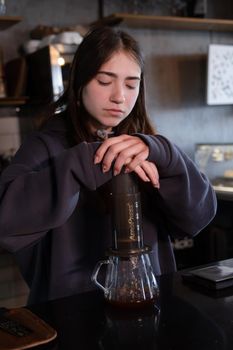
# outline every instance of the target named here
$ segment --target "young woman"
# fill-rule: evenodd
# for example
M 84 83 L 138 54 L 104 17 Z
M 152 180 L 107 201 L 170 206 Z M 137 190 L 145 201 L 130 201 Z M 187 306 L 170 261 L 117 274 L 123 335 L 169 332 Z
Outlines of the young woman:
M 53 105 L 53 109 L 39 131 L 33 132 L 22 145 L 16 154 L 11 164 L 2 174 L 0 181 L 0 245 L 14 254 L 23 275 L 30 288 L 29 303 L 40 302 L 70 295 L 95 288 L 91 276 L 96 262 L 102 259 L 107 248 L 111 247 L 111 235 L 110 212 L 108 203 L 110 179 L 123 171 L 135 173 L 139 177 L 142 199 L 144 241 L 152 247 L 154 271 L 157 275 L 175 271 L 175 262 L 169 237 L 194 236 L 210 222 L 216 212 L 216 197 L 206 177 L 200 173 L 195 165 L 187 155 L 163 136 L 156 134 L 148 119 L 145 107 L 144 92 L 144 71 L 143 62 L 138 45 L 135 40 L 126 33 L 103 27 L 94 29 L 88 33 L 80 45 L 74 58 L 70 74 L 69 86 L 61 98 Z

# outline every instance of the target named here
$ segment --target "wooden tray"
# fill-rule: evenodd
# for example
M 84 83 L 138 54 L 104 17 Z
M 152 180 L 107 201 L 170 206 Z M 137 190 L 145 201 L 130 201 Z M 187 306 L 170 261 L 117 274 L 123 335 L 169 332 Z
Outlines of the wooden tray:
M 1 329 L 0 330 L 0 350 L 16 350 L 27 349 L 39 345 L 46 343 L 56 338 L 57 332 L 44 321 L 27 309 L 23 308 L 14 308 L 16 309 L 11 309 L 6 313 L 6 317 L 17 321 L 24 326 L 33 331 L 27 335 L 20 337 L 12 335 Z

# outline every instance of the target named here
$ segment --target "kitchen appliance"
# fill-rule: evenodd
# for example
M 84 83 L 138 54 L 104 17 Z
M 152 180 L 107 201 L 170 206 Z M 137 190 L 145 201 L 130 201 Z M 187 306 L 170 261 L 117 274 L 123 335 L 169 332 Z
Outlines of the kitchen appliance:
M 152 305 L 156 303 L 159 293 L 157 282 L 151 265 L 149 253 L 151 249 L 144 244 L 142 227 L 140 194 L 137 180 L 134 174 L 126 174 L 122 173 L 112 179 L 112 219 L 113 223 L 112 246 L 108 251 L 108 259 L 98 262 L 93 272 L 92 279 L 96 285 L 104 291 L 105 297 L 109 304 L 120 307 L 134 308 Z M 103 265 L 107 265 L 105 282 L 104 285 L 98 281 L 98 275 Z
M 207 144 L 197 144 L 195 152 L 195 161 L 202 172 L 207 175 L 211 182 L 214 188 L 218 192 L 229 193 L 233 193 L 233 143 L 219 143 L 217 144 L 209 143 Z
M 32 102 L 45 103 L 57 100 L 67 86 L 70 67 L 75 53 L 77 49 L 78 45 L 70 44 L 64 44 L 54 43 L 41 48 L 34 52 L 26 56 L 27 68 L 28 69 L 27 76 L 28 76 L 27 83 L 27 94 Z

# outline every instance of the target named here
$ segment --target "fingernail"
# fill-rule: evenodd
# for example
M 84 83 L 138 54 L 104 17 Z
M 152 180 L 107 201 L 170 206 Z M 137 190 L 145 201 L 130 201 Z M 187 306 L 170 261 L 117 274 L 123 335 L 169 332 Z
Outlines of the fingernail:
M 99 158 L 100 157 L 96 156 L 94 158 L 94 164 L 97 164 L 99 162 Z
M 130 172 L 130 169 L 129 168 L 125 168 L 125 171 L 123 172 L 128 173 Z
M 160 184 L 158 183 L 152 185 L 154 186 L 154 187 L 158 189 L 160 188 Z
M 113 173 L 115 177 L 117 175 L 120 173 L 116 170 L 115 169 Z

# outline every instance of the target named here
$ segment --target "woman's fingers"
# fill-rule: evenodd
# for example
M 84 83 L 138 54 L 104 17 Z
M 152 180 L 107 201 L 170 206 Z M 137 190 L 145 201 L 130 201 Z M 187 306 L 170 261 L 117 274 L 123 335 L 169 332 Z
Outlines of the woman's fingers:
M 139 177 L 139 179 L 140 177 L 142 181 L 146 182 L 150 182 L 150 180 L 143 169 L 139 166 L 137 166 L 134 171 Z
M 134 171 L 134 170 L 137 166 L 142 164 L 142 162 L 144 162 L 148 157 L 148 150 L 146 149 L 144 150 L 143 150 L 133 157 L 131 157 L 131 162 L 128 162 L 127 165 L 127 169 L 130 171 Z
M 104 155 L 105 155 L 109 148 L 115 144 L 122 142 L 126 139 L 127 139 L 128 135 L 121 135 L 116 137 L 112 137 L 108 139 L 107 139 L 101 144 L 97 150 L 95 155 L 94 162 L 96 164 L 100 163 L 103 159 Z
M 129 160 L 131 160 L 135 153 L 139 148 L 138 143 L 137 145 L 137 140 L 133 139 L 129 139 L 122 142 L 116 143 L 109 148 L 106 152 L 104 156 L 102 161 L 103 169 L 106 171 L 108 171 L 114 163 L 113 169 L 115 174 L 118 174 L 121 170 L 124 165 L 128 164 Z
M 130 165 L 135 158 L 136 157 L 138 158 L 137 165 L 138 165 L 148 157 L 148 151 L 146 147 L 144 150 L 144 146 L 138 143 L 137 144 L 133 144 L 122 150 L 118 155 L 115 160 L 114 167 L 113 165 L 114 173 L 115 175 L 119 174 L 124 166 Z M 137 166 L 133 167 L 136 168 L 136 167 Z
M 129 135 L 121 135 L 119 136 L 110 138 L 104 141 L 100 146 L 96 152 L 94 162 L 96 164 L 102 162 L 102 167 L 104 172 L 108 171 L 112 166 L 114 161 L 113 171 L 115 175 L 121 172 L 123 166 L 129 163 L 136 157 L 137 161 L 134 161 L 134 168 L 139 163 L 147 158 L 149 153 L 149 149 L 147 145 L 138 137 Z
M 160 186 L 159 181 L 159 174 L 156 165 L 153 163 L 148 161 L 144 161 L 140 166 L 145 172 L 147 176 L 150 180 L 153 186 L 157 188 L 161 187 Z
M 143 181 L 148 182 L 150 181 L 154 187 L 158 188 L 160 187 L 159 180 L 159 174 L 157 168 L 154 163 L 147 161 L 143 161 L 140 165 L 136 166 L 133 171 L 140 177 Z M 127 172 L 131 172 L 127 166 L 126 171 Z
M 135 172 L 143 181 L 147 182 L 151 182 L 154 187 L 159 188 L 159 176 L 158 171 L 154 163 L 150 162 L 146 160 L 149 154 L 149 148 L 140 138 L 136 136 L 126 135 L 122 135 L 113 137 L 106 140 L 102 143 L 96 152 L 94 162 L 95 164 L 102 163 L 102 168 L 104 172 L 109 171 L 113 164 L 113 171 L 114 175 L 119 174 L 125 165 L 125 172 Z

